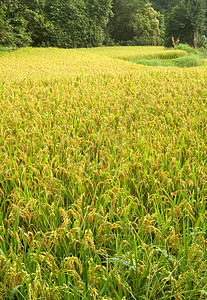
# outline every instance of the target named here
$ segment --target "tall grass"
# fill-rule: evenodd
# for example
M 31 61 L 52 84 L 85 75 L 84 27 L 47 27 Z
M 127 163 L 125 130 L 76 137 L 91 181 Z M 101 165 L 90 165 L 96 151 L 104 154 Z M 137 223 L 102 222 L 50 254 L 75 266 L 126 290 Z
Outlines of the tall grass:
M 134 63 L 141 64 L 151 66 L 159 66 L 178 67 L 182 68 L 187 67 L 187 68 L 192 67 L 197 67 L 205 65 L 205 60 L 204 60 L 197 56 L 193 55 L 190 55 L 186 56 L 173 59 L 149 59 L 151 58 L 145 59 L 130 59 L 131 62 L 136 62 Z
M 0 166 L 0 299 L 206 299 L 207 290 L 206 223 L 207 168 L 206 149 L 207 101 L 206 68 L 183 69 L 146 67 L 90 53 L 86 50 L 31 49 L 27 48 L 0 57 Z

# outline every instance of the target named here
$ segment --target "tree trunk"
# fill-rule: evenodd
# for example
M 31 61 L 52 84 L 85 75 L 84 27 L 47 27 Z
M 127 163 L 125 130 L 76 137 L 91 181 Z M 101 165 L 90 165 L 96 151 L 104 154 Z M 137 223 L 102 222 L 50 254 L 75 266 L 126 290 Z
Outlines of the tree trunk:
M 194 48 L 197 48 L 197 31 L 198 30 L 194 29 L 193 34 L 193 42 Z

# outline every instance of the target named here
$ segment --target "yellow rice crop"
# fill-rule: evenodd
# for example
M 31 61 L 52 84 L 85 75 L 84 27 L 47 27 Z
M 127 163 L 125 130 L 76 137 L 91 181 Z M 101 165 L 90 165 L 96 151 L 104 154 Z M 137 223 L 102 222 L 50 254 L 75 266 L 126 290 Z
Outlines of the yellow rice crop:
M 106 48 L 73 50 L 55 49 L 35 49 L 27 48 L 0 55 L 0 247 L 0 299 L 58 299 L 206 299 L 206 224 L 207 166 L 206 161 L 207 97 L 207 67 L 185 68 L 146 67 L 116 59 L 132 56 L 139 50 L 139 55 L 160 55 L 166 51 L 159 47 L 138 49 L 127 47 L 120 49 Z
M 107 47 L 97 48 L 79 49 L 78 51 L 80 52 L 97 54 L 98 55 L 105 56 L 113 58 L 125 59 L 125 60 L 133 58 L 163 58 L 175 58 L 179 57 L 184 56 L 186 55 L 186 51 L 180 50 L 165 49 L 164 47 L 156 46 L 158 47 L 152 46 L 135 46 L 127 47 L 123 46 L 120 46 L 116 47 Z

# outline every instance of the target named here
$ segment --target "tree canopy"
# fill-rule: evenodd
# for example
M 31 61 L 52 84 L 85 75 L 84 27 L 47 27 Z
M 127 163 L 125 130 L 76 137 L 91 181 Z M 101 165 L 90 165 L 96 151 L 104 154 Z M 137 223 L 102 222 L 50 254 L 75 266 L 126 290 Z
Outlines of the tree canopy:
M 182 43 L 188 43 L 191 45 L 197 46 L 199 38 L 207 32 L 206 4 L 207 0 L 151 0 L 150 2 L 147 0 L 0 0 L 0 45 L 21 47 L 29 45 L 34 46 L 51 46 L 67 48 L 86 47 L 92 47 L 110 44 L 133 45 L 157 45 L 165 43 L 168 47 L 172 45 L 172 37 L 179 38 Z
M 187 43 L 197 48 L 197 41 L 200 35 L 204 32 L 205 24 L 206 5 L 205 0 L 183 0 L 177 5 L 173 8 L 171 12 L 167 18 L 166 27 L 166 43 L 168 46 L 171 44 L 170 39 L 173 37 L 179 38 L 183 42 Z

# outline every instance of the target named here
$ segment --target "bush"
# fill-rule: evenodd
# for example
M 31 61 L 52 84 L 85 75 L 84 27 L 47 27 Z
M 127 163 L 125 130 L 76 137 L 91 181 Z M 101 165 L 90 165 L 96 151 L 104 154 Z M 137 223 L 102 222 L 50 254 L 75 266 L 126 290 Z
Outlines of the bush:
M 178 67 L 195 67 L 204 65 L 204 61 L 198 56 L 192 55 L 187 55 L 189 56 L 182 57 L 178 59 L 175 59 L 174 61 L 174 65 Z
M 202 49 L 202 47 L 207 49 L 207 37 L 204 35 L 202 35 L 198 38 L 197 45 L 200 49 L 201 47 Z
M 183 50 L 187 52 L 188 54 L 199 55 L 199 51 L 196 49 L 187 44 L 179 44 L 176 48 L 176 49 L 181 50 Z

